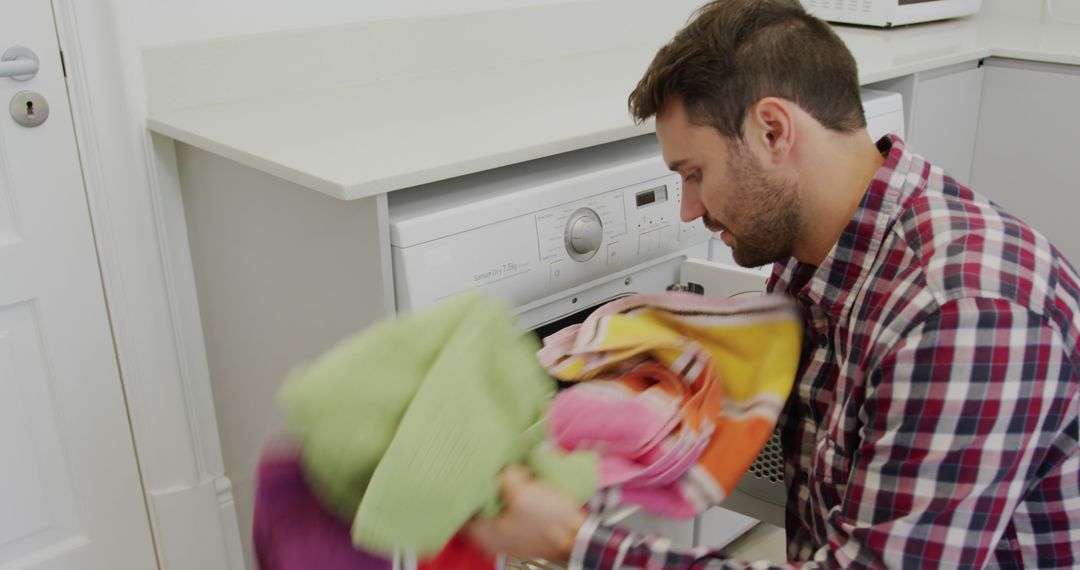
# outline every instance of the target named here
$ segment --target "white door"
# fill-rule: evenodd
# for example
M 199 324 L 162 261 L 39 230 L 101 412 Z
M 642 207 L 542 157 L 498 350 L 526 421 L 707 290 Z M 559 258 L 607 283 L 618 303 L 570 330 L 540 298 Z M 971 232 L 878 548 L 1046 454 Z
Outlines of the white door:
M 0 76 L 0 569 L 147 570 L 157 566 L 105 304 L 50 2 L 43 0 L 0 0 L 0 55 L 14 45 L 31 49 L 41 61 L 36 76 L 22 81 Z M 35 129 L 18 125 L 8 111 L 15 94 L 28 90 L 42 94 L 50 108 L 48 119 Z
M 680 283 L 697 293 L 710 297 L 731 298 L 745 296 L 760 296 L 764 291 L 769 273 L 764 273 L 759 269 L 750 269 L 738 267 L 731 264 L 688 258 L 681 263 L 679 274 Z

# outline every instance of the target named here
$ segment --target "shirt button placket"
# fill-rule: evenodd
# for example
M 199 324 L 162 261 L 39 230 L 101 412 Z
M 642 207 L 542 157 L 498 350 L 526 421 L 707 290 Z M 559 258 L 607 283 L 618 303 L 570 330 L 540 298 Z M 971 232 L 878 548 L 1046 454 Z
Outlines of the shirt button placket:
M 817 348 L 814 359 L 827 365 L 831 356 L 826 352 L 830 344 L 829 333 L 829 322 L 820 306 L 814 305 L 811 309 L 812 318 L 811 323 L 813 342 Z M 815 424 L 820 426 L 822 418 L 819 408 L 821 404 L 821 392 L 824 388 L 818 383 L 825 379 L 819 376 L 816 382 L 812 400 L 810 404 L 810 412 Z

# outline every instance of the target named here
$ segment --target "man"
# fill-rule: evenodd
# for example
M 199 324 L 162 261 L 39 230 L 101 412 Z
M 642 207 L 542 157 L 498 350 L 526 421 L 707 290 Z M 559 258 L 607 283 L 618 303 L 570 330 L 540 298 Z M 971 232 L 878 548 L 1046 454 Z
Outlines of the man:
M 653 117 L 666 162 L 684 178 L 682 219 L 703 218 L 745 267 L 774 263 L 767 290 L 792 296 L 803 310 L 806 328 L 800 372 L 781 421 L 788 488 L 786 526 L 789 560 L 804 567 L 1075 567 L 1080 565 L 1080 456 L 1078 452 L 1078 380 L 1080 376 L 1080 279 L 1059 252 L 1040 234 L 925 161 L 894 135 L 873 143 L 866 134 L 854 59 L 827 25 L 807 15 L 796 1 L 719 0 L 710 4 L 658 54 L 629 100 L 638 121 Z M 571 568 L 732 568 L 746 565 L 717 553 L 668 551 L 663 540 L 639 538 L 583 516 L 570 501 L 514 468 L 502 480 L 509 509 L 498 519 L 471 524 L 472 537 L 492 550 L 569 559 Z

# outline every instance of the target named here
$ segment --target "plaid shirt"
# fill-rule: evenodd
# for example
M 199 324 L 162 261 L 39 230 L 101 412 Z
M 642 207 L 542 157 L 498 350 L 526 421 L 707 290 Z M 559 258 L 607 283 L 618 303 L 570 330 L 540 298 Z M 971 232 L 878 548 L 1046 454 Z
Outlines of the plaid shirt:
M 899 138 L 888 136 L 877 144 L 886 159 L 837 244 L 818 268 L 792 259 L 776 264 L 767 290 L 790 294 L 801 305 L 806 324 L 800 376 L 781 421 L 788 488 L 786 523 L 790 568 L 844 567 L 1055 568 L 1080 567 L 1080 457 L 1078 443 L 1078 387 L 1080 376 L 1080 279 L 1059 252 L 1040 234 L 909 151 Z M 638 568 L 659 569 L 772 568 L 768 562 L 738 562 L 705 550 L 674 552 L 662 538 L 640 538 L 591 518 L 579 533 L 569 568 Z

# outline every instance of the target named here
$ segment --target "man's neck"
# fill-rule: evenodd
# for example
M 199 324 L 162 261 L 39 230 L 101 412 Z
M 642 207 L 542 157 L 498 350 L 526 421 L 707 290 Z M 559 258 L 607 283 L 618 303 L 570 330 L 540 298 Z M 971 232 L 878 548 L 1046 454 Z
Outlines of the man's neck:
M 803 211 L 802 229 L 793 254 L 799 261 L 816 266 L 820 265 L 837 242 L 856 211 L 874 175 L 884 162 L 883 157 L 864 129 L 851 134 L 837 134 L 830 131 L 819 133 L 807 152 L 800 154 L 800 183 L 802 187 Z

